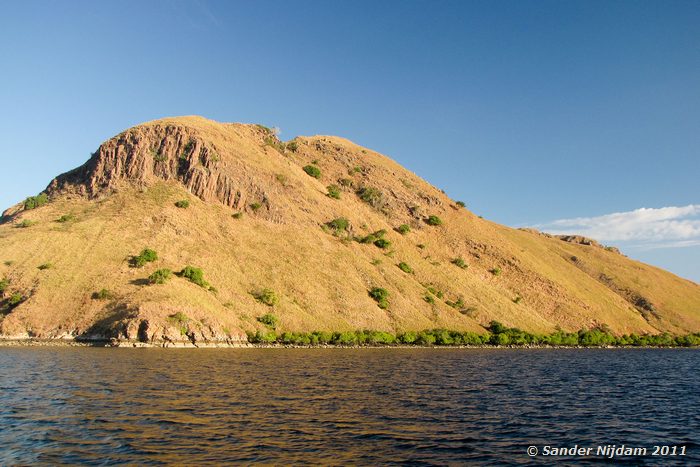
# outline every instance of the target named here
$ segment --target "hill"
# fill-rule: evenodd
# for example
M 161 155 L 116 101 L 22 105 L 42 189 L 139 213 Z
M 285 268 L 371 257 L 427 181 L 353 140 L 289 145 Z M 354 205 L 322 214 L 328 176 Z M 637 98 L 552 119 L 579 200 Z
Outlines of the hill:
M 84 165 L 54 179 L 42 193 L 5 211 L 0 226 L 0 333 L 4 338 L 109 339 L 148 342 L 241 342 L 247 333 L 271 328 L 290 331 L 375 329 L 394 332 L 442 328 L 482 333 L 492 320 L 533 332 L 602 328 L 617 333 L 684 333 L 700 331 L 700 285 L 631 259 L 582 237 L 554 237 L 534 231 L 513 229 L 480 218 L 389 158 L 341 138 L 328 136 L 299 137 L 284 143 L 270 130 L 259 125 L 220 123 L 198 117 L 165 118 L 133 127 L 104 142 Z

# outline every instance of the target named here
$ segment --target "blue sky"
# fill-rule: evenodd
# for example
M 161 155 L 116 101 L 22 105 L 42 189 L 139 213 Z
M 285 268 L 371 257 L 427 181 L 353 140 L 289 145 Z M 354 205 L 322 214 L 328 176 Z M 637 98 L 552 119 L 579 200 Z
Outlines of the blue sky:
M 54 176 L 83 163 L 100 142 L 134 124 L 164 116 L 196 114 L 222 121 L 254 122 L 281 127 L 283 139 L 312 134 L 336 134 L 386 154 L 491 220 L 514 226 L 534 226 L 551 231 L 581 231 L 623 249 L 629 256 L 656 264 L 700 283 L 700 2 L 696 1 L 328 1 L 172 1 L 141 2 L 15 1 L 0 5 L 0 141 L 0 206 L 4 208 L 42 190 Z

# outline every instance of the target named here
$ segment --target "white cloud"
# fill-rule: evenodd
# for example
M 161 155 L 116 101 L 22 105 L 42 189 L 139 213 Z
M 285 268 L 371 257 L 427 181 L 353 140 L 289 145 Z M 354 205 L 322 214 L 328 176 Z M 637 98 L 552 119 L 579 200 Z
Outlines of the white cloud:
M 577 234 L 592 238 L 604 243 L 609 242 L 619 242 L 630 243 L 630 246 L 644 248 L 662 248 L 696 246 L 700 244 L 700 204 L 692 204 L 687 206 L 677 207 L 649 208 L 642 208 L 632 211 L 615 213 L 594 217 L 585 217 L 557 220 L 533 227 L 555 235 L 566 234 Z

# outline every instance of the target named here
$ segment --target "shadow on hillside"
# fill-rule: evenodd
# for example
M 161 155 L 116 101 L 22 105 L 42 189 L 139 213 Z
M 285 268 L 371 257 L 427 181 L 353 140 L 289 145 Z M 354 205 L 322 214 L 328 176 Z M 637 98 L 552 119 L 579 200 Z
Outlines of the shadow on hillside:
M 76 341 L 87 343 L 111 341 L 111 339 L 128 338 L 128 326 L 130 321 L 137 317 L 137 312 L 128 308 L 126 304 L 120 303 L 116 303 L 107 307 L 106 316 L 99 320 L 89 328 L 75 338 Z

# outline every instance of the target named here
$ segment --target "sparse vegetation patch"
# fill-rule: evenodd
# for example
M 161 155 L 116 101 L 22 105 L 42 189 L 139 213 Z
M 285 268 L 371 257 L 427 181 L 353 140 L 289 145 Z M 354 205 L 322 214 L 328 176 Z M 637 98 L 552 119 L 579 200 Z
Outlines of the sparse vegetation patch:
M 341 191 L 339 187 L 334 184 L 332 184 L 327 186 L 327 196 L 334 199 L 340 199 L 341 195 Z
M 48 203 L 49 199 L 47 194 L 42 192 L 39 195 L 26 198 L 24 202 L 24 209 L 27 210 L 35 209 Z
M 398 265 L 399 269 L 406 273 L 411 274 L 414 272 L 412 268 L 408 264 L 404 262 L 400 262 Z
M 175 206 L 179 208 L 185 209 L 189 207 L 190 205 L 190 201 L 186 199 L 182 200 L 180 200 L 175 203 Z
M 396 228 L 396 231 L 402 235 L 405 235 L 411 231 L 410 226 L 407 224 L 403 224 Z
M 262 316 L 257 318 L 257 320 L 266 326 L 272 329 L 275 329 L 277 325 L 278 321 L 278 318 L 273 314 L 271 313 L 267 313 Z
M 389 304 L 388 300 L 389 296 L 389 292 L 385 289 L 376 287 L 369 290 L 369 296 L 375 300 L 378 304 L 379 308 L 384 309 L 388 308 Z
M 256 300 L 268 306 L 272 306 L 276 305 L 279 301 L 277 294 L 273 290 L 268 288 L 263 289 L 258 291 L 253 292 L 252 294 Z
M 468 266 L 464 260 L 460 257 L 459 257 L 452 259 L 451 263 L 463 269 L 467 269 L 469 267 Z
M 315 178 L 320 179 L 321 175 L 321 173 L 320 168 L 315 165 L 307 165 L 303 167 L 303 169 L 308 175 Z
M 172 270 L 165 268 L 159 269 L 152 273 L 148 278 L 149 282 L 152 284 L 165 284 L 172 276 Z
M 204 278 L 203 269 L 191 266 L 187 266 L 175 275 L 184 278 L 197 285 L 206 289 L 210 288 L 209 284 Z
M 443 221 L 438 216 L 434 215 L 430 215 L 426 220 L 426 224 L 433 226 L 439 226 L 443 224 Z
M 92 299 L 97 300 L 108 300 L 114 298 L 114 294 L 109 290 L 105 288 L 104 288 L 99 291 L 93 293 L 91 297 Z
M 142 268 L 146 263 L 157 261 L 158 257 L 157 253 L 153 250 L 149 248 L 145 248 L 140 254 L 131 258 L 131 263 L 132 267 Z

